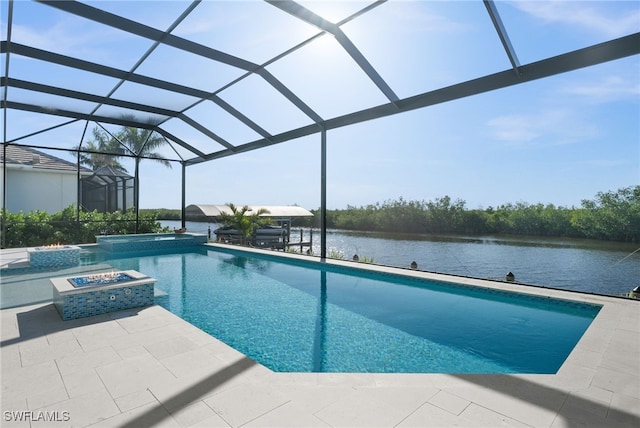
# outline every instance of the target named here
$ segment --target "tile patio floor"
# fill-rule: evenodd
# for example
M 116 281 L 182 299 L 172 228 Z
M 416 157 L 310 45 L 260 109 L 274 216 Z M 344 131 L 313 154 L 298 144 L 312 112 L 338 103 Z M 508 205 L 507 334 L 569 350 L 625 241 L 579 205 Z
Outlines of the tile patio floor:
M 155 306 L 63 322 L 51 302 L 1 310 L 1 427 L 151 427 L 445 427 L 449 426 L 618 427 L 640 427 L 640 301 L 533 288 L 534 293 L 602 304 L 603 308 L 558 373 L 553 375 L 344 374 L 274 373 L 162 308 Z M 15 421 L 16 411 L 33 418 L 57 417 L 58 421 Z

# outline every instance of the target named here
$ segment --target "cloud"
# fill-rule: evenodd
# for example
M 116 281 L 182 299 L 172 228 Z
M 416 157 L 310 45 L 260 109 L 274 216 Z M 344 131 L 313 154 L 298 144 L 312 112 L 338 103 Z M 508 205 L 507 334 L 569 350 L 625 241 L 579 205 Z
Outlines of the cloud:
M 492 131 L 492 134 L 497 140 L 515 143 L 520 143 L 529 142 L 535 140 L 541 133 L 534 131 L 534 125 L 531 118 L 521 115 L 509 115 L 507 116 L 501 116 L 493 119 L 488 122 L 488 125 Z
M 630 163 L 629 159 L 590 159 L 586 160 L 577 160 L 572 162 L 572 165 L 582 168 L 587 167 L 613 168 L 615 168 L 631 164 Z
M 595 31 L 609 38 L 617 37 L 637 32 L 640 22 L 640 12 L 637 8 L 637 2 L 605 2 L 601 4 L 587 1 L 581 2 L 562 0 L 552 0 L 548 1 L 517 1 L 511 2 L 515 7 L 539 19 L 553 23 L 566 24 L 582 28 L 591 32 Z M 630 9 L 620 6 L 631 5 Z
M 637 77 L 625 77 L 618 75 L 610 75 L 601 77 L 597 82 L 577 83 L 569 83 L 562 91 L 568 94 L 580 96 L 586 98 L 593 103 L 601 103 L 628 99 L 633 100 L 638 100 L 640 96 L 640 82 Z
M 397 24 L 392 30 L 398 32 L 413 33 L 417 32 L 442 33 L 457 33 L 466 31 L 470 28 L 464 23 L 456 20 L 444 14 L 430 2 L 421 2 L 410 1 L 406 2 L 400 2 L 388 3 L 379 8 L 381 13 L 372 13 L 378 18 L 385 22 L 389 22 Z
M 85 25 L 80 28 L 63 19 L 51 25 L 42 27 L 13 24 L 12 29 L 12 40 L 21 44 L 65 55 L 96 61 L 102 59 L 110 58 L 112 54 L 108 47 L 102 48 L 106 41 L 116 43 L 131 39 L 126 33 L 115 30 L 109 27 L 93 25 Z
M 77 33 L 73 36 L 68 34 L 64 25 L 56 25 L 44 30 L 40 30 L 26 26 L 15 24 L 12 27 L 12 39 L 22 44 L 50 51 L 54 51 L 69 55 L 73 53 L 74 46 L 80 41 Z
M 566 159 L 559 171 L 561 174 L 582 174 L 594 175 L 605 174 L 613 174 L 617 176 L 620 172 L 631 171 L 637 171 L 638 167 L 637 161 L 634 161 L 633 157 L 627 158 L 595 158 L 581 159 L 577 157 L 570 159 Z M 608 156 L 606 154 L 602 156 Z M 637 176 L 637 172 L 634 174 Z
M 533 114 L 516 114 L 499 116 L 490 120 L 486 124 L 490 131 L 490 135 L 497 140 L 513 145 L 522 146 L 545 146 L 571 144 L 596 137 L 599 133 L 598 128 L 594 125 L 586 122 L 575 115 L 572 111 L 563 109 L 556 109 Z

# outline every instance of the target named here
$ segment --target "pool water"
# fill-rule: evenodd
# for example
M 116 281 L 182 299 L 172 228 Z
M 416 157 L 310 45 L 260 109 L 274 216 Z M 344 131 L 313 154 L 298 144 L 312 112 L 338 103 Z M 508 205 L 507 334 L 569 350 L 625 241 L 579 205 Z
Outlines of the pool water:
M 107 261 L 119 270 L 137 270 L 157 279 L 156 288 L 167 294 L 156 299 L 156 303 L 273 370 L 281 372 L 476 373 L 556 373 L 599 311 L 599 306 L 576 302 L 391 275 L 362 272 L 353 269 L 296 261 L 283 261 L 272 256 L 251 256 L 239 251 L 198 250 L 194 252 L 125 257 Z

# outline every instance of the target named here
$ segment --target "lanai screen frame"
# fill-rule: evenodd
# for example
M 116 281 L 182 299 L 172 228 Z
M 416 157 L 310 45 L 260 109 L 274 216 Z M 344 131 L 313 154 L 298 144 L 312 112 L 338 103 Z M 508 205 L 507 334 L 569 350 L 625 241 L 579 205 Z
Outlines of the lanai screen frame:
M 383 4 L 386 0 L 374 1 L 340 22 L 333 23 L 292 1 L 266 1 L 271 5 L 319 29 L 318 33 L 292 48 L 261 64 L 257 64 L 174 35 L 172 31 L 197 8 L 200 0 L 192 1 L 178 18 L 164 31 L 119 16 L 76 1 L 35 0 L 56 9 L 154 41 L 152 47 L 142 55 L 131 70 L 122 70 L 35 48 L 12 41 L 13 0 L 8 1 L 7 31 L 0 43 L 0 53 L 6 54 L 5 74 L 0 77 L 0 85 L 3 89 L 1 104 L 3 112 L 4 187 L 2 209 L 6 207 L 7 188 L 6 147 L 34 134 L 7 141 L 7 110 L 11 109 L 68 117 L 70 122 L 36 132 L 41 133 L 78 121 L 86 122 L 77 153 L 80 170 L 80 152 L 89 152 L 81 147 L 89 123 L 110 124 L 152 130 L 163 136 L 167 142 L 176 144 L 194 155 L 190 158 L 184 158 L 174 149 L 178 159 L 167 159 L 182 166 L 182 225 L 185 226 L 186 190 L 186 167 L 267 147 L 306 136 L 318 134 L 320 138 L 320 199 L 321 258 L 326 259 L 327 131 L 339 128 L 431 106 L 572 71 L 631 56 L 640 54 L 640 32 L 523 65 L 519 61 L 493 0 L 483 0 L 484 6 L 511 66 L 510 69 L 405 98 L 398 97 L 393 90 L 342 30 L 341 26 Z M 292 53 L 319 37 L 331 34 L 350 57 L 385 97 L 387 102 L 373 107 L 330 118 L 323 118 L 266 69 L 268 65 Z M 244 70 L 244 75 L 214 92 L 209 92 L 138 74 L 135 69 L 160 45 L 165 45 Z M 261 77 L 311 120 L 311 124 L 272 135 L 235 108 L 216 95 L 254 73 Z M 10 59 L 12 55 L 19 55 L 118 79 L 120 83 L 106 96 L 97 95 L 23 80 L 10 75 Z M 211 130 L 189 118 L 184 112 L 195 105 L 210 100 L 262 137 L 234 146 Z M 111 96 L 124 82 L 133 82 L 198 98 L 196 103 L 180 111 L 169 110 L 158 106 L 115 99 Z M 9 96 L 11 87 L 96 103 L 94 110 L 89 114 L 49 105 L 28 104 L 12 101 Z M 222 149 L 206 154 L 161 127 L 170 118 L 178 118 L 221 145 Z M 103 104 L 162 116 L 167 118 L 157 123 L 148 123 L 120 117 L 101 116 L 94 114 Z M 129 153 L 135 160 L 135 208 L 138 213 L 138 193 L 139 161 L 146 157 L 138 153 Z M 2 232 L 2 245 L 3 249 L 6 226 L 3 215 Z

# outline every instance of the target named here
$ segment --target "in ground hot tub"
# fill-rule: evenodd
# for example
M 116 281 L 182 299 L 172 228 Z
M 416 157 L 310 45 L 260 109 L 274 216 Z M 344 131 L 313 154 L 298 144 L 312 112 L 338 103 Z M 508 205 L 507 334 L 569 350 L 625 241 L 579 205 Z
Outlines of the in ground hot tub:
M 121 310 L 154 305 L 154 285 L 156 280 L 133 270 L 127 270 L 71 277 L 50 278 L 53 288 L 53 301 L 56 308 L 64 320 L 69 320 L 92 316 Z
M 96 241 L 99 248 L 109 252 L 154 250 L 172 248 L 182 248 L 207 243 L 208 239 L 207 235 L 201 234 L 185 233 L 181 234 L 175 233 L 153 233 L 151 234 L 140 234 L 118 235 L 96 236 Z

